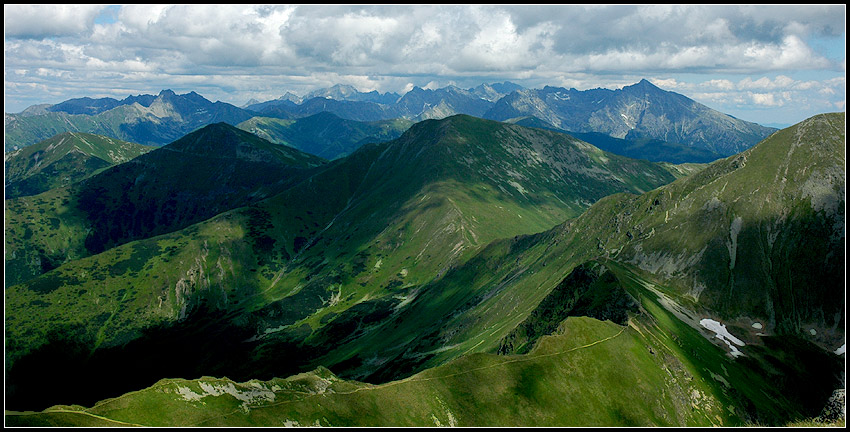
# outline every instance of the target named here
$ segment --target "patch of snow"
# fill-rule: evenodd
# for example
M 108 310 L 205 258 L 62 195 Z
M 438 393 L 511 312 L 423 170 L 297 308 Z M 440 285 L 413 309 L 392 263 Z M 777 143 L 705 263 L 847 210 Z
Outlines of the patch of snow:
M 758 329 L 762 329 L 763 327 L 763 325 L 762 324 L 758 322 L 754 322 L 752 325 L 753 328 Z
M 811 335 L 814 336 L 818 333 L 816 331 L 815 329 L 811 329 L 809 330 Z
M 845 354 L 846 343 L 845 343 L 834 351 L 835 354 L 840 355 Z
M 707 318 L 700 320 L 700 324 L 707 329 L 715 333 L 717 337 L 727 344 L 731 350 L 731 353 L 735 358 L 744 354 L 736 348 L 733 344 L 740 346 L 745 346 L 744 342 L 729 333 L 726 326 L 717 321 Z

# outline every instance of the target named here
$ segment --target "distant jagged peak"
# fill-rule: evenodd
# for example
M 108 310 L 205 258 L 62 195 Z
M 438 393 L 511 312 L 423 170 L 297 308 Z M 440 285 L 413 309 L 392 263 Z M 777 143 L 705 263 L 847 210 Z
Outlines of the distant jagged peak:
M 467 91 L 492 102 L 494 102 L 500 98 L 515 91 L 520 91 L 524 89 L 524 87 L 508 81 L 505 81 L 501 83 L 484 83 L 469 89 Z
M 213 103 L 207 99 L 196 92 L 192 91 L 182 94 L 178 94 L 170 89 L 165 89 L 159 92 L 158 98 L 164 100 L 183 99 L 190 100 L 196 102 Z
M 289 91 L 287 91 L 284 95 L 280 96 L 277 100 L 284 101 L 286 100 L 298 103 L 300 103 L 304 98 L 293 93 Z
M 244 104 L 241 107 L 239 107 L 244 109 L 252 105 L 260 103 L 260 101 L 255 98 L 252 98 L 249 100 Z
M 316 98 L 334 99 L 340 101 L 371 102 L 382 104 L 386 104 L 394 102 L 399 96 L 395 93 L 381 93 L 377 90 L 373 90 L 366 92 L 361 91 L 352 85 L 346 84 L 336 84 L 331 87 L 315 90 L 305 95 L 300 101 L 305 101 Z M 300 103 L 300 102 L 290 99 L 294 102 Z
M 667 92 L 660 88 L 655 85 L 650 81 L 644 78 L 638 82 L 632 85 L 623 87 L 623 91 L 635 90 L 640 91 L 650 91 Z
M 304 99 L 310 99 L 316 97 L 347 97 L 359 93 L 358 89 L 348 84 L 336 84 L 328 88 L 317 89 L 305 95 Z
M 49 108 L 54 105 L 50 104 L 39 104 L 35 105 L 31 105 L 19 113 L 21 115 L 41 115 L 50 112 Z

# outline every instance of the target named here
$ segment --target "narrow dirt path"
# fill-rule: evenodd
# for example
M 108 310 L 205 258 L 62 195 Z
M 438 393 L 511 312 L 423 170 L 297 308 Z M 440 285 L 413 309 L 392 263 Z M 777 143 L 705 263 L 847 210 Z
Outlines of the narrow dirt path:
M 120 426 L 137 427 L 145 427 L 144 425 L 120 421 L 97 415 L 86 411 L 82 411 L 61 409 L 50 409 L 40 412 L 18 412 L 6 411 L 5 416 L 20 416 L 44 414 L 57 413 L 79 414 L 89 416 L 104 421 L 114 423 Z

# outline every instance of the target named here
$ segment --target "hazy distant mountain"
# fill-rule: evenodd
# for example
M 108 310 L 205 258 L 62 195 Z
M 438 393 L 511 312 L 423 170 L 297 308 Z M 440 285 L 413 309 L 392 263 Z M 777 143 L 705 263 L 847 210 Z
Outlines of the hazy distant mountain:
M 87 132 L 146 145 L 162 146 L 196 129 L 212 123 L 223 122 L 234 125 L 253 117 L 253 113 L 223 102 L 211 102 L 194 92 L 178 95 L 170 90 L 163 90 L 157 95 L 144 95 L 132 96 L 120 101 L 110 98 L 94 99 L 86 98 L 74 99 L 48 107 L 43 114 L 5 114 L 5 150 L 9 151 L 27 146 L 64 132 Z
M 482 84 L 474 88 L 467 89 L 468 91 L 482 98 L 491 102 L 495 102 L 514 91 L 523 90 L 525 87 L 506 81 L 502 83 Z
M 653 147 L 644 145 L 649 141 L 664 142 L 675 147 L 663 151 L 677 161 L 702 162 L 733 154 L 746 149 L 776 130 L 720 113 L 677 93 L 661 90 L 645 79 L 638 83 L 619 90 L 596 89 L 581 91 L 548 86 L 541 89 L 526 89 L 510 82 L 485 84 L 466 90 L 451 86 L 432 90 L 415 87 L 392 103 L 370 99 L 349 86 L 336 86 L 313 93 L 323 97 L 306 100 L 299 104 L 272 101 L 252 106 L 265 116 L 291 119 L 327 111 L 348 119 L 363 121 L 403 118 L 417 121 L 430 118 L 442 118 L 459 113 L 502 121 L 523 117 L 533 116 L 559 129 L 579 133 L 602 134 L 631 143 L 610 144 L 608 149 L 634 147 L 633 143 L 641 143 L 629 154 L 638 157 L 651 153 Z
M 452 86 L 436 89 L 414 88 L 402 96 L 393 93 L 361 92 L 349 85 L 338 85 L 314 91 L 302 98 L 289 93 L 275 100 L 248 104 L 244 109 L 219 102 L 213 104 L 194 92 L 179 96 L 166 89 L 157 96 L 145 95 L 131 96 L 123 100 L 80 98 L 49 106 L 34 106 L 20 114 L 6 114 L 6 151 L 19 148 L 67 131 L 84 131 L 143 144 L 162 145 L 207 124 L 220 121 L 235 125 L 256 116 L 292 120 L 327 112 L 343 119 L 368 122 L 398 119 L 413 121 L 444 118 L 458 113 L 502 121 L 533 116 L 559 129 L 578 133 L 612 151 L 631 156 L 678 162 L 704 162 L 745 150 L 776 130 L 720 113 L 677 93 L 662 90 L 645 80 L 638 83 L 618 90 L 597 89 L 582 91 L 547 86 L 542 89 L 526 89 L 510 82 L 485 84 L 466 90 Z M 661 153 L 652 157 L 656 149 Z
M 533 89 L 516 91 L 498 101 L 483 117 L 500 121 L 525 116 L 535 116 L 561 129 L 577 132 L 597 132 L 623 139 L 649 138 L 688 145 L 727 156 L 743 151 L 777 130 L 741 120 L 709 108 L 677 93 L 662 90 L 644 79 L 638 83 L 618 90 L 598 89 L 582 91 L 547 86 L 542 89 Z
M 396 118 L 389 106 L 367 101 L 353 101 L 330 99 L 322 97 L 314 97 L 296 105 L 288 101 L 265 105 L 256 111 L 259 116 L 286 119 L 296 119 L 311 116 L 323 112 L 331 113 L 341 118 L 363 122 L 385 120 Z
M 720 154 L 707 150 L 677 143 L 672 143 L 661 140 L 648 138 L 628 139 L 615 138 L 603 133 L 595 132 L 583 132 L 566 131 L 556 127 L 536 117 L 529 116 L 515 119 L 509 119 L 508 122 L 528 127 L 537 127 L 566 133 L 589 143 L 603 150 L 624 156 L 658 162 L 668 162 L 676 164 L 687 163 L 708 163 L 724 157 Z
M 470 91 L 451 86 L 434 90 L 417 87 L 399 97 L 396 93 L 379 94 L 375 91 L 368 93 L 357 92 L 353 87 L 337 85 L 329 89 L 318 90 L 307 95 L 301 103 L 295 105 L 289 101 L 271 101 L 252 105 L 248 108 L 268 117 L 291 119 L 313 115 L 322 112 L 329 112 L 346 119 L 361 121 L 375 121 L 399 118 L 415 121 L 444 118 L 456 114 L 465 114 L 481 117 L 494 103 Z
M 404 95 L 393 107 L 397 116 L 414 120 L 439 119 L 458 114 L 465 114 L 480 117 L 492 106 L 492 102 L 485 100 L 469 91 L 453 86 L 432 90 L 415 87 Z
M 397 93 L 380 93 L 376 91 L 366 92 L 361 92 L 352 86 L 338 84 L 328 88 L 315 90 L 303 96 L 298 96 L 290 92 L 274 100 L 262 102 L 256 101 L 246 104 L 243 108 L 268 115 L 273 114 L 281 118 L 290 118 L 288 109 L 316 98 L 326 100 L 357 102 L 365 102 L 383 105 L 394 104 L 400 97 Z M 308 112 L 312 115 L 316 113 L 309 109 L 293 110 L 298 116 Z
M 401 97 L 396 93 L 380 93 L 374 90 L 369 92 L 360 92 L 354 86 L 337 84 L 329 88 L 316 90 L 305 95 L 301 100 L 306 100 L 317 97 L 333 99 L 338 100 L 353 101 L 372 102 L 387 105 L 394 103 Z

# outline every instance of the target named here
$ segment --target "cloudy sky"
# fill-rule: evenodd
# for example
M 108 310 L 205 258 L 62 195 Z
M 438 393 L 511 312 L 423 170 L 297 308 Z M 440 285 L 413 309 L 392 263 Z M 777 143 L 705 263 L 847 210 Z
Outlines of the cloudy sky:
M 466 89 L 482 83 L 509 81 L 534 89 L 549 85 L 582 90 L 599 87 L 615 89 L 646 78 L 665 90 L 675 91 L 728 114 L 764 124 L 792 124 L 818 113 L 846 110 L 846 5 L 753 6 L 665 5 L 656 6 L 492 5 L 301 6 L 223 5 L 4 5 L 5 112 L 18 112 L 33 104 L 56 103 L 75 97 L 110 97 L 121 99 L 133 94 L 155 94 L 165 88 L 181 93 L 195 91 L 207 98 L 243 106 L 249 99 L 272 100 L 289 91 L 299 95 L 338 83 L 354 85 L 358 90 L 403 93 L 415 86 L 435 88 L 452 84 Z

